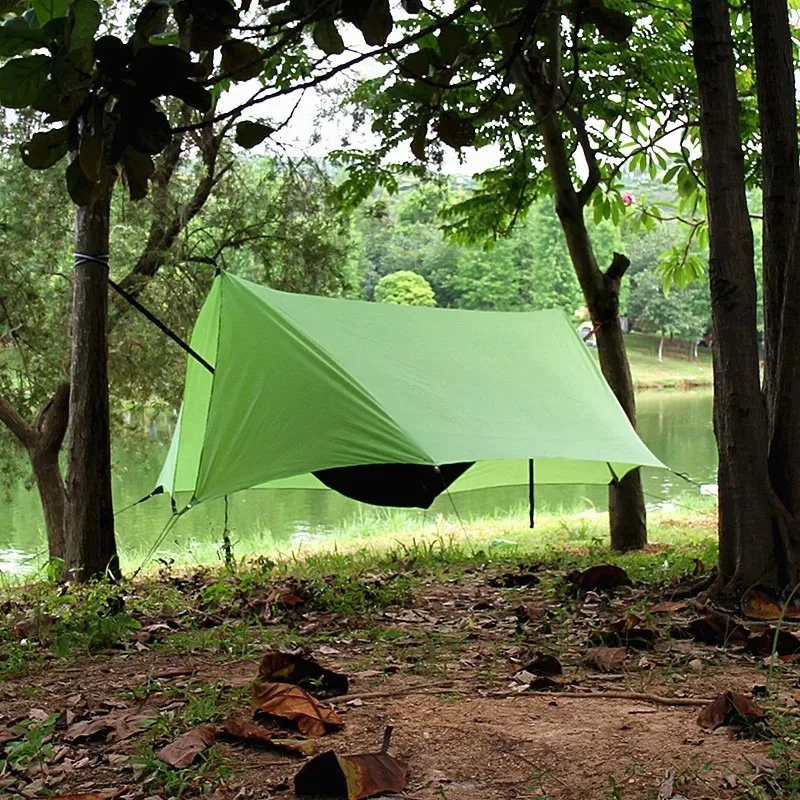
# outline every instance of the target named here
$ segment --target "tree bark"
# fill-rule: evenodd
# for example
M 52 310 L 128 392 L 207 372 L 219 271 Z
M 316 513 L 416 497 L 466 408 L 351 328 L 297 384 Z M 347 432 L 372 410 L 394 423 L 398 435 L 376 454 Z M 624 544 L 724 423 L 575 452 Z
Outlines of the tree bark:
M 663 363 L 664 334 L 660 335 L 657 358 L 659 363 Z
M 532 70 L 526 62 L 517 56 L 512 63 L 512 75 L 528 102 L 537 114 L 555 197 L 555 206 L 575 271 L 591 318 L 598 328 L 596 335 L 601 371 L 632 424 L 636 426 L 635 392 L 619 317 L 619 292 L 622 279 L 629 265 L 628 259 L 616 252 L 609 267 L 604 273 L 598 266 L 584 217 L 584 209 L 599 181 L 599 171 L 582 119 L 575 111 L 570 118 L 589 166 L 589 176 L 579 191 L 575 186 L 569 167 L 569 156 L 554 101 L 560 97 L 558 87 L 546 82 L 542 74 Z M 619 481 L 615 480 L 609 485 L 609 516 L 612 550 L 623 552 L 643 548 L 647 543 L 646 512 L 640 470 L 635 468 Z
M 775 414 L 779 344 L 783 322 L 784 292 L 789 276 L 792 240 L 798 209 L 798 193 L 800 189 L 800 170 L 798 166 L 795 84 L 792 46 L 788 6 L 780 0 L 751 3 L 751 12 L 758 97 L 763 173 L 763 244 L 762 248 L 765 368 L 764 373 L 764 389 L 769 417 Z M 777 478 L 781 472 L 785 456 L 782 452 L 776 457 L 773 472 Z M 781 490 L 783 502 L 789 500 Z
M 709 273 L 713 327 L 714 385 L 714 423 L 719 455 L 719 524 L 721 581 L 735 592 L 752 585 L 777 583 L 776 543 L 772 528 L 767 460 L 767 415 L 759 381 L 759 358 L 756 328 L 756 290 L 752 232 L 746 200 L 744 162 L 741 141 L 733 46 L 726 0 L 692 0 L 693 52 L 701 107 L 700 126 L 707 197 L 710 248 Z
M 70 414 L 70 442 L 67 490 L 66 537 L 67 566 L 71 578 L 81 581 L 107 576 L 117 579 L 120 575 L 115 539 L 111 479 L 108 383 L 107 362 L 108 265 L 100 262 L 108 256 L 111 188 L 91 205 L 76 209 L 75 246 L 76 253 L 100 257 L 101 261 L 76 260 L 73 297 Z
M 752 19 L 763 162 L 763 264 L 765 331 L 765 391 L 770 435 L 769 462 L 770 481 L 778 508 L 775 521 L 782 550 L 779 556 L 781 582 L 794 585 L 800 572 L 800 389 L 800 324 L 798 279 L 800 248 L 798 233 L 800 229 L 800 167 L 798 159 L 795 86 L 789 13 L 786 2 L 753 3 Z
M 48 542 L 49 559 L 66 560 L 64 519 L 65 518 L 66 494 L 59 461 L 59 454 L 67 428 L 68 419 L 69 385 L 64 383 L 59 386 L 51 400 L 41 409 L 33 425 L 19 415 L 7 401 L 0 399 L 0 420 L 8 427 L 28 453 L 42 506 Z

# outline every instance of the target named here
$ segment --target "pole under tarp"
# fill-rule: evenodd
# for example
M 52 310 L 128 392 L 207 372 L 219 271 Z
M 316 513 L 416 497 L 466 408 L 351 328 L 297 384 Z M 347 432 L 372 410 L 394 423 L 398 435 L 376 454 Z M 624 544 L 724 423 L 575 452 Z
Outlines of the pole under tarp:
M 528 463 L 528 475 L 529 497 L 529 514 L 530 528 L 533 529 L 535 522 L 535 501 L 534 478 L 534 460 L 531 458 Z

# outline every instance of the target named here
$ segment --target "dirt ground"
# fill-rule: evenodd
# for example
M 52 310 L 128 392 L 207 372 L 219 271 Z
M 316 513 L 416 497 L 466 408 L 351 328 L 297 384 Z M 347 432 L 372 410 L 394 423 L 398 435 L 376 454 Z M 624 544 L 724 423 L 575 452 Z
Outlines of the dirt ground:
M 767 676 L 765 658 L 731 645 L 715 646 L 670 636 L 668 631 L 698 612 L 682 607 L 670 614 L 641 612 L 658 600 L 626 587 L 609 596 L 597 591 L 567 602 L 569 613 L 561 612 L 540 586 L 491 587 L 491 572 L 478 572 L 458 580 L 426 582 L 409 607 L 391 607 L 358 619 L 299 608 L 237 633 L 237 652 L 230 654 L 200 638 L 169 645 L 180 633 L 163 623 L 157 641 L 140 640 L 117 650 L 67 663 L 53 660 L 39 672 L 0 684 L 0 729 L 55 713 L 61 715 L 48 741 L 50 749 L 25 770 L 7 770 L 0 780 L 0 797 L 31 797 L 118 790 L 126 800 L 175 796 L 234 798 L 288 798 L 294 796 L 292 780 L 303 760 L 245 744 L 220 741 L 186 771 L 153 767 L 153 751 L 193 725 L 251 714 L 247 692 L 258 671 L 259 654 L 271 645 L 299 645 L 323 665 L 350 676 L 350 694 L 333 703 L 345 722 L 342 730 L 314 740 L 316 752 L 360 753 L 378 751 L 386 726 L 394 726 L 390 752 L 408 762 L 408 784 L 401 796 L 414 800 L 468 800 L 622 798 L 653 800 L 793 796 L 774 789 L 777 765 L 768 733 L 745 736 L 729 725 L 706 731 L 696 721 L 703 701 L 728 690 L 761 696 Z M 647 646 L 627 647 L 623 663 L 607 673 L 586 662 L 597 633 L 635 606 L 645 617 L 629 624 L 654 630 L 658 637 Z M 64 736 L 75 723 L 126 710 L 150 717 L 150 725 L 117 742 L 104 731 L 102 735 L 70 742 Z M 538 650 L 557 654 L 564 669 L 555 686 L 533 690 L 526 685 L 531 676 L 514 677 Z M 791 718 L 798 700 L 796 663 L 777 664 L 767 700 Z M 658 695 L 664 702 L 616 696 L 625 694 Z

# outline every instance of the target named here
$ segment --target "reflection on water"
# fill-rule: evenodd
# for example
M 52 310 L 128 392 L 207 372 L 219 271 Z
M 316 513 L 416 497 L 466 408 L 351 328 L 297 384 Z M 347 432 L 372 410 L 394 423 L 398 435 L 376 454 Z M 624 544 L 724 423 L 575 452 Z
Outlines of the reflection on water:
M 248 538 L 258 543 L 260 537 L 265 549 L 277 544 L 287 548 L 296 543 L 329 535 L 344 523 L 365 518 L 364 506 L 331 492 L 300 490 L 264 491 L 241 492 L 230 499 L 230 520 L 235 529 L 248 531 Z M 710 390 L 645 392 L 638 396 L 638 415 L 640 435 L 656 455 L 676 472 L 686 473 L 694 481 L 705 484 L 716 483 L 716 453 L 711 420 L 712 395 Z M 0 507 L 0 571 L 25 572 L 32 555 L 46 550 L 38 496 L 21 483 L 13 489 L 9 502 Z M 157 439 L 151 429 L 140 447 L 115 449 L 114 490 L 116 507 L 122 509 L 148 493 L 155 483 L 169 442 Z M 428 512 L 419 511 L 419 519 L 487 517 L 525 506 L 527 495 L 525 486 L 472 492 L 440 497 Z M 158 496 L 117 516 L 117 527 L 121 546 L 149 550 L 170 515 L 170 499 Z M 223 501 L 204 503 L 182 517 L 170 538 L 170 550 L 179 547 L 189 555 L 198 542 L 218 541 L 223 518 Z M 607 507 L 607 490 L 602 486 L 543 486 L 536 489 L 537 509 L 581 510 Z M 699 490 L 672 473 L 656 470 L 642 471 L 647 502 L 651 507 L 668 508 L 682 494 Z M 380 512 L 370 509 L 369 518 Z

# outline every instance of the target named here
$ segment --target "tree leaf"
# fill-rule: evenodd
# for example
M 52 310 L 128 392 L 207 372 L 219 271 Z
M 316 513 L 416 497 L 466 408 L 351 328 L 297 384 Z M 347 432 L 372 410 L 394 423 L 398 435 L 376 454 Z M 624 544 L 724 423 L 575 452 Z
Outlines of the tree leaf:
M 167 86 L 164 93 L 177 98 L 181 100 L 188 105 L 202 112 L 206 112 L 210 110 L 212 106 L 212 96 L 210 92 L 199 83 L 188 78 L 174 78 Z
M 437 55 L 433 49 L 429 47 L 423 47 L 416 51 L 409 54 L 400 61 L 400 66 L 411 75 L 416 78 L 427 76 L 432 65 L 437 58 Z
M 584 24 L 595 24 L 600 35 L 611 42 L 622 43 L 629 37 L 633 30 L 633 23 L 626 14 L 616 9 L 606 7 L 601 0 L 590 0 L 590 6 L 583 11 L 581 19 Z
M 23 162 L 32 169 L 46 169 L 52 166 L 65 156 L 68 150 L 67 135 L 67 126 L 54 129 L 34 134 L 30 141 L 21 145 L 20 149 Z
M 69 35 L 68 50 L 71 52 L 93 44 L 95 35 L 101 23 L 101 12 L 97 0 L 72 0 L 72 24 Z
M 123 153 L 119 163 L 122 168 L 122 175 L 132 201 L 143 199 L 147 196 L 149 180 L 155 170 L 155 164 L 152 157 L 129 147 Z
M 420 123 L 416 129 L 410 144 L 412 154 L 419 160 L 423 162 L 426 161 L 426 150 L 428 127 L 428 120 L 426 119 Z
M 325 53 L 329 55 L 337 55 L 343 53 L 345 48 L 343 40 L 337 28 L 333 19 L 326 19 L 318 22 L 314 25 L 313 32 L 313 39 L 316 45 Z
M 0 69 L 0 105 L 12 108 L 24 108 L 33 104 L 46 83 L 51 65 L 52 60 L 49 56 L 41 55 L 34 55 L 10 60 Z
M 40 26 L 42 26 L 52 19 L 66 16 L 69 8 L 69 0 L 33 0 L 32 7 Z
M 10 58 L 34 48 L 46 45 L 49 41 L 49 37 L 40 29 L 32 29 L 25 25 L 17 25 L 6 23 L 0 27 L 0 58 Z M 13 18 L 17 21 L 22 18 Z
M 393 26 L 389 0 L 371 0 L 365 14 L 359 19 L 355 23 L 363 35 L 365 43 L 371 45 L 385 45 Z
M 104 140 L 101 133 L 96 132 L 89 135 L 85 134 L 81 137 L 79 145 L 79 160 L 81 168 L 88 179 L 93 183 L 99 183 L 102 175 Z
M 249 149 L 256 146 L 265 140 L 274 130 L 271 126 L 258 122 L 245 120 L 237 124 L 236 129 L 235 141 L 240 146 Z
M 469 120 L 463 119 L 456 114 L 451 112 L 444 112 L 440 117 L 438 122 L 437 131 L 440 140 L 444 143 L 457 150 L 463 147 L 472 145 L 475 138 L 475 129 L 473 123 Z
M 470 39 L 468 30 L 462 26 L 454 24 L 450 24 L 441 29 L 437 38 L 442 59 L 448 64 L 452 64 L 460 53 L 467 49 L 470 43 Z
M 264 55 L 260 48 L 249 42 L 236 39 L 230 39 L 221 46 L 221 62 L 222 72 L 235 80 L 248 80 L 258 77 L 261 73 L 264 63 Z
M 216 736 L 216 726 L 212 724 L 205 724 L 196 727 L 180 736 L 175 740 L 161 749 L 155 754 L 158 759 L 175 768 L 182 769 L 190 766 L 198 755 L 214 743 Z
M 89 180 L 81 168 L 78 158 L 73 158 L 66 170 L 66 181 L 68 193 L 73 201 L 77 206 L 88 206 L 94 198 L 95 194 L 94 190 L 96 185 Z
M 134 28 L 136 34 L 146 41 L 155 36 L 162 35 L 163 29 L 168 18 L 169 8 L 166 4 L 159 2 L 148 2 L 139 14 L 136 20 Z

